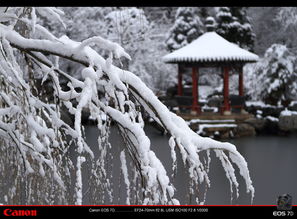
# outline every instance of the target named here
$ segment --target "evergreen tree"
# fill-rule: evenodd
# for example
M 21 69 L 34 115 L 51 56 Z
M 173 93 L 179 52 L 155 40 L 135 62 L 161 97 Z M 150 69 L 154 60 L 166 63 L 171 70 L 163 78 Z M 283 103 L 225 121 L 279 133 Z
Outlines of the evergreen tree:
M 167 46 L 167 48 L 171 51 L 176 50 L 190 43 L 198 37 L 203 33 L 202 24 L 198 15 L 197 11 L 193 8 L 185 7 L 178 8 L 178 9 L 176 13 L 175 22 L 173 26 L 170 30 L 169 36 L 165 42 Z
M 216 32 L 226 39 L 232 42 L 236 42 L 235 41 L 234 35 L 232 35 L 232 29 L 234 29 L 232 23 L 234 22 L 233 17 L 228 7 L 220 7 L 216 16 L 217 20 L 217 28 Z
M 206 7 L 201 7 L 200 10 L 200 14 L 202 18 L 207 18 L 209 15 L 208 8 Z
M 231 7 L 230 10 L 233 16 L 233 17 L 237 18 L 239 23 L 240 23 L 239 36 L 239 45 L 242 47 L 252 51 L 254 46 L 255 36 L 255 35 L 252 28 L 249 16 L 247 14 L 247 7 Z
M 249 50 L 253 51 L 255 35 L 253 32 L 250 22 L 248 15 L 247 17 L 246 7 L 220 7 L 216 16 L 218 25 L 216 32 L 229 41 L 235 43 L 241 47 Z

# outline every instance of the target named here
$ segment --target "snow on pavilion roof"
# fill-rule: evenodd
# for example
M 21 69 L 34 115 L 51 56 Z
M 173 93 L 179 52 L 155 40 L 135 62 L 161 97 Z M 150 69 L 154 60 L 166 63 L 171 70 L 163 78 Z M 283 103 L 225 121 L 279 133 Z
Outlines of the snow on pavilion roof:
M 228 41 L 216 33 L 214 32 L 206 32 L 191 43 L 163 57 L 163 61 L 168 63 L 189 62 L 223 62 L 230 61 L 249 62 L 253 62 L 257 61 L 259 57 L 255 54 L 241 48 L 235 44 Z

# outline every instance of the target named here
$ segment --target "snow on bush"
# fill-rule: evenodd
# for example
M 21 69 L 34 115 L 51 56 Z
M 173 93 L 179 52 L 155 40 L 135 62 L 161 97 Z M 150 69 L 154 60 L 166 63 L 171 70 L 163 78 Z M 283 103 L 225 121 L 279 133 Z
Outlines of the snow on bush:
M 288 116 L 297 115 L 297 112 L 295 111 L 291 111 L 286 108 L 284 109 L 286 110 L 281 111 L 280 115 L 283 116 Z
M 283 103 L 287 103 L 297 98 L 297 88 L 296 57 L 285 45 L 277 44 L 273 44 L 265 53 L 264 57 L 255 64 L 248 65 L 245 69 L 247 77 L 247 81 L 248 93 L 252 98 L 254 100 L 263 100 L 267 104 L 275 105 Z
M 125 150 L 133 162 L 134 168 L 132 174 L 128 172 L 125 154 L 121 153 L 122 170 L 127 188 L 131 190 L 130 199 L 136 194 L 133 202 L 126 199 L 126 203 L 147 204 L 180 204 L 175 197 L 175 188 L 162 163 L 151 149 L 151 142 L 144 130 L 144 123 L 139 107 L 141 106 L 170 136 L 171 155 L 174 163 L 176 158 L 176 150 L 180 152 L 184 164 L 187 168 L 191 187 L 189 191 L 199 204 L 205 202 L 198 199 L 198 186 L 204 182 L 209 188 L 210 182 L 208 175 L 210 158 L 209 153 L 212 149 L 221 162 L 230 183 L 231 193 L 234 186 L 238 197 L 238 184 L 235 174 L 234 165 L 238 167 L 240 175 L 245 179 L 246 191 L 254 198 L 254 190 L 246 161 L 232 144 L 201 137 L 191 130 L 183 119 L 168 110 L 136 75 L 113 65 L 113 59 L 131 59 L 120 45 L 100 37 L 87 38 L 81 42 L 74 41 L 65 36 L 58 38 L 36 22 L 36 16 L 41 15 L 61 20 L 62 11 L 51 8 L 16 8 L 0 8 L 0 71 L 1 81 L 0 100 L 1 108 L 0 112 L 1 168 L 1 180 L 7 187 L 8 203 L 45 204 L 83 204 L 83 165 L 89 163 L 91 174 L 89 185 L 95 203 L 104 203 L 107 199 L 113 204 L 113 191 L 107 171 L 110 148 L 109 133 L 110 121 L 114 122 L 118 127 L 125 144 Z M 92 118 L 96 118 L 99 135 L 98 140 L 98 157 L 89 147 L 84 136 L 84 127 L 81 123 L 83 110 L 88 110 Z M 36 82 L 25 79 L 25 73 L 32 76 L 37 72 L 43 76 L 42 83 L 51 80 L 54 99 L 50 101 L 36 94 Z M 84 66 L 81 80 L 76 79 L 60 69 L 58 58 L 66 59 Z M 74 124 L 68 124 L 61 119 L 62 107 L 74 116 Z M 95 45 L 110 55 L 105 59 L 92 48 Z M 43 38 L 35 38 L 31 35 L 33 31 L 42 32 Z M 71 148 L 75 148 L 76 159 L 70 160 Z M 68 81 L 67 88 L 60 86 L 61 78 Z M 200 160 L 203 153 L 207 155 L 207 162 Z M 70 195 L 73 184 L 75 192 L 73 199 Z M 16 197 L 25 197 L 21 201 Z

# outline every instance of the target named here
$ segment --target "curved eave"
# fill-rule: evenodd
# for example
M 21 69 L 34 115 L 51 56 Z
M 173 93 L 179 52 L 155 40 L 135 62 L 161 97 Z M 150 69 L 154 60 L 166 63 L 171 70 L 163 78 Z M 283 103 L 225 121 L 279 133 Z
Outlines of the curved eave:
M 188 59 L 187 57 L 180 59 L 181 58 L 177 59 L 174 58 L 168 59 L 164 57 L 163 60 L 166 63 L 174 64 L 183 63 L 220 63 L 224 63 L 228 62 L 233 63 L 239 62 L 237 63 L 248 63 L 257 62 L 258 60 L 258 58 L 237 58 L 231 58 L 229 59 L 225 57 L 223 58 L 205 58 L 197 59 L 189 57 Z

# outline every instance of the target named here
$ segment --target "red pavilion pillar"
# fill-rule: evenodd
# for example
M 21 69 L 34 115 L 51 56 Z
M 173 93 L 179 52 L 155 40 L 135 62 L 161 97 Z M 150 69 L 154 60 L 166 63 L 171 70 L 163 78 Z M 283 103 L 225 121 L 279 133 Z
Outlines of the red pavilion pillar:
M 244 92 L 243 77 L 243 66 L 240 66 L 239 71 L 239 79 L 238 83 L 239 85 L 239 90 L 238 92 L 240 97 L 244 97 Z M 241 106 L 240 109 L 242 114 L 247 114 L 247 112 L 245 111 L 243 106 Z
M 178 63 L 178 87 L 177 92 L 178 96 L 182 96 L 183 95 L 183 91 L 182 78 L 182 69 L 180 65 Z
M 223 114 L 226 115 L 230 115 L 231 113 L 230 109 L 229 96 L 229 68 L 230 67 L 227 66 L 223 67 L 223 74 L 224 82 L 223 89 L 224 99 Z
M 198 96 L 199 98 L 198 91 L 198 82 L 199 74 L 198 67 L 194 67 L 196 66 L 192 67 L 192 95 L 193 99 L 192 108 L 192 112 L 196 114 L 197 115 L 201 113 L 198 101 Z
M 244 92 L 243 79 L 243 66 L 240 66 L 239 71 L 239 79 L 238 83 L 239 85 L 239 96 L 242 96 L 240 97 L 244 96 Z

